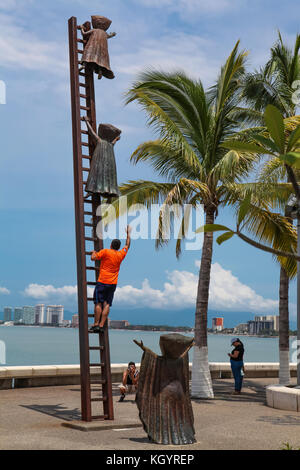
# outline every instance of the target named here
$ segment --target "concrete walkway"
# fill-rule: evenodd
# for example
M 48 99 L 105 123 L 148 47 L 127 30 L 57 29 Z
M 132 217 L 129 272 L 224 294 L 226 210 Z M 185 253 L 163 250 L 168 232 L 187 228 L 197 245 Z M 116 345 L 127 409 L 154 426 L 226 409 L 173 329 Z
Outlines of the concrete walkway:
M 233 379 L 214 380 L 215 400 L 193 400 L 193 405 L 197 443 L 191 446 L 160 446 L 150 443 L 142 427 L 127 429 L 114 429 L 84 432 L 64 427 L 61 423 L 80 418 L 80 386 L 69 386 L 0 390 L 0 449 L 84 449 L 129 450 L 133 449 L 164 450 L 195 450 L 206 449 L 210 450 L 225 449 L 270 449 L 280 450 L 286 441 L 294 447 L 300 447 L 300 413 L 283 411 L 270 408 L 265 405 L 265 386 L 277 381 L 273 379 L 245 379 L 243 393 L 239 396 L 231 395 L 233 388 Z M 136 422 L 138 418 L 137 408 L 134 402 L 134 395 L 128 396 L 123 403 L 118 403 L 118 386 L 114 383 L 114 399 L 116 422 L 122 417 Z

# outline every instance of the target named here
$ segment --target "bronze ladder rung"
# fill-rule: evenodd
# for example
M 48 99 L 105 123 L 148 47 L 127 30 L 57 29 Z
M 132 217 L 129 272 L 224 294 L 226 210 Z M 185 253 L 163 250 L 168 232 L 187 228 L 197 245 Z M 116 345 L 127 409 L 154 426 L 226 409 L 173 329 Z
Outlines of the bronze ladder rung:
M 91 402 L 92 402 L 107 401 L 107 397 L 105 395 L 104 397 L 96 398 L 91 398 Z
M 84 225 L 85 226 L 89 227 L 93 227 L 96 228 L 97 224 L 89 223 L 85 222 Z

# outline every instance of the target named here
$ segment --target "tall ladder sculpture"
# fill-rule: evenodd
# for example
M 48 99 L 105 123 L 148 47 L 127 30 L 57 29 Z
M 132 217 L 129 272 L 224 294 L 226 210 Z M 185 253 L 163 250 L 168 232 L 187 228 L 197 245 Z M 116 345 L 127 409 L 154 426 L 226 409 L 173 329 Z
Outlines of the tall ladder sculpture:
M 93 298 L 88 296 L 89 286 L 95 286 L 99 273 L 99 260 L 92 265 L 88 265 L 88 261 L 93 250 L 98 251 L 103 248 L 103 241 L 96 236 L 96 226 L 100 219 L 96 215 L 96 211 L 101 202 L 100 196 L 95 194 L 84 199 L 84 190 L 94 149 L 94 143 L 86 129 L 85 117 L 90 123 L 92 127 L 96 132 L 96 120 L 94 82 L 94 75 L 92 70 L 87 66 L 80 71 L 80 59 L 83 53 L 86 41 L 77 35 L 80 28 L 75 17 L 71 17 L 68 22 L 69 32 L 70 74 L 72 117 L 74 184 L 76 232 L 77 275 L 80 353 L 81 388 L 81 408 L 82 420 L 87 422 L 98 419 L 114 420 L 108 328 L 107 320 L 103 331 L 99 333 L 99 345 L 90 347 L 90 340 L 88 328 L 88 318 L 95 316 L 88 313 L 88 303 L 93 302 Z M 91 362 L 90 355 L 91 351 L 99 351 L 99 362 Z M 97 402 L 103 402 L 103 415 L 93 409 L 91 405 L 97 406 Z M 92 386 L 101 384 L 102 396 L 93 396 L 100 389 Z M 100 378 L 91 372 L 101 368 Z M 94 272 L 95 277 L 92 281 L 88 278 Z

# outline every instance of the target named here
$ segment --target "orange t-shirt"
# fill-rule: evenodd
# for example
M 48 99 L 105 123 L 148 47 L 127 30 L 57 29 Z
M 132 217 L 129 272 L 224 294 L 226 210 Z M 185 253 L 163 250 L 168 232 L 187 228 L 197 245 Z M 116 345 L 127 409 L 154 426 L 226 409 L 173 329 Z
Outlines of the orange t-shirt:
M 101 260 L 100 271 L 98 282 L 106 284 L 117 284 L 120 266 L 128 251 L 127 246 L 118 251 L 113 249 L 103 249 L 96 253 L 96 259 Z

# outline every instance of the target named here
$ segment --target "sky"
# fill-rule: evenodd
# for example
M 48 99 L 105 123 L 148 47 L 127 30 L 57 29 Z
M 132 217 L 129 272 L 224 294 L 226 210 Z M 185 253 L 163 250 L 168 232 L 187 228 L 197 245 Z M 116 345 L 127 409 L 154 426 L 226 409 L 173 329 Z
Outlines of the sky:
M 240 49 L 249 51 L 247 67 L 249 71 L 264 64 L 269 56 L 269 49 L 276 40 L 278 28 L 287 44 L 292 45 L 298 30 L 300 5 L 298 1 L 258 0 L 123 0 L 88 0 L 0 0 L 0 80 L 6 84 L 6 104 L 0 104 L 0 210 L 1 218 L 0 241 L 0 311 L 6 306 L 62 303 L 66 309 L 77 312 L 73 173 L 67 23 L 69 17 L 76 16 L 79 24 L 89 19 L 92 14 L 101 14 L 113 20 L 110 29 L 118 34 L 109 41 L 110 63 L 115 75 L 115 80 L 102 79 L 96 83 L 97 122 L 109 122 L 122 129 L 122 136 L 115 148 L 119 184 L 134 179 L 161 180 L 146 164 L 130 164 L 130 156 L 139 144 L 156 136 L 147 126 L 146 117 L 136 104 L 124 105 L 125 93 L 137 78 L 139 72 L 148 68 L 167 70 L 183 70 L 192 77 L 201 80 L 206 88 L 215 83 L 220 69 L 237 41 L 241 40 Z M 174 240 L 160 250 L 155 249 L 154 240 L 135 240 L 121 269 L 114 305 L 119 308 L 194 309 L 196 296 L 201 250 L 183 250 L 180 260 L 176 260 Z M 270 255 L 257 250 L 234 238 L 219 247 L 215 243 L 213 261 L 209 308 L 219 311 L 249 311 L 255 313 L 278 314 L 279 268 Z M 230 209 L 223 209 L 216 222 L 234 227 L 233 215 Z M 295 319 L 296 287 L 293 281 L 290 290 L 290 315 Z

